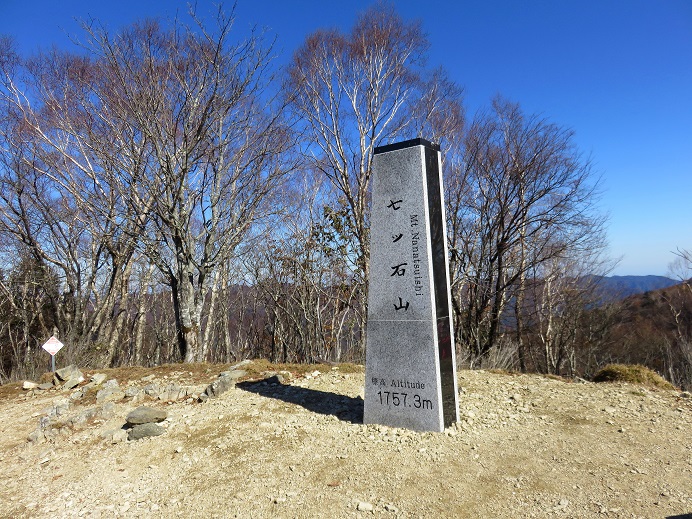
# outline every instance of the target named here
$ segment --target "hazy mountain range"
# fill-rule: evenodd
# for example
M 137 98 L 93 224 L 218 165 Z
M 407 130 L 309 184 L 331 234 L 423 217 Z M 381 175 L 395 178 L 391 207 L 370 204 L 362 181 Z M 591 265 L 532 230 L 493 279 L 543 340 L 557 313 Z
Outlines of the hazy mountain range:
M 647 275 L 645 276 L 607 276 L 609 277 L 597 276 L 599 284 L 602 289 L 604 294 L 607 294 L 607 299 L 615 301 L 633 295 L 666 288 L 680 283 L 681 281 L 662 276 Z

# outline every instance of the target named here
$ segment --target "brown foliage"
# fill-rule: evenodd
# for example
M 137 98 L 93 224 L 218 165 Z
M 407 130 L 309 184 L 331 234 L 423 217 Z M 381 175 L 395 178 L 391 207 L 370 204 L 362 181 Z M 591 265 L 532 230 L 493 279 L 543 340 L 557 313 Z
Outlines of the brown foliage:
M 654 371 L 644 366 L 635 365 L 609 364 L 597 372 L 593 379 L 594 382 L 623 382 L 665 389 L 673 389 L 675 387 Z

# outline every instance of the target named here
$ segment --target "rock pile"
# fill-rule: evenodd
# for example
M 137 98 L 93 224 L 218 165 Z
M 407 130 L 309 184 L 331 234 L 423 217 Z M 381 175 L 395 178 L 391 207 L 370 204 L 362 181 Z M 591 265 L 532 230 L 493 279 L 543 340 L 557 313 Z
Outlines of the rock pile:
M 53 440 L 59 436 L 67 434 L 73 430 L 83 428 L 88 424 L 98 420 L 105 420 L 109 419 L 114 415 L 115 407 L 114 403 L 108 403 L 85 409 L 77 412 L 73 412 L 73 400 L 69 398 L 58 398 L 53 403 L 54 405 L 44 411 L 44 415 L 40 418 L 38 427 L 28 435 L 29 442 L 36 443 L 42 443 L 48 440 Z
M 96 389 L 96 401 L 100 404 L 111 402 L 118 402 L 128 398 L 133 404 L 149 399 L 169 402 L 184 400 L 190 403 L 199 400 L 201 395 L 205 390 L 205 386 L 182 386 L 174 382 L 162 383 L 156 383 L 153 375 L 146 377 L 141 381 L 149 383 L 143 387 L 128 384 L 128 387 L 121 387 L 116 379 L 107 380 L 107 374 L 97 373 L 90 377 L 89 383 L 81 385 L 85 380 L 84 374 L 76 366 L 72 365 L 52 373 L 50 381 L 42 384 L 28 380 L 23 382 L 23 389 L 28 391 L 27 396 L 31 396 L 37 391 L 41 392 L 53 389 L 75 390 L 69 397 L 74 400 L 79 400 L 90 391 Z M 224 378 L 217 388 L 210 390 L 209 396 L 215 396 L 235 385 L 227 383 L 233 378 L 228 379 Z
M 140 391 L 135 388 L 127 388 L 132 392 L 137 392 L 137 394 L 127 396 L 133 396 L 133 402 L 137 402 L 142 400 L 146 397 L 168 402 L 172 401 L 185 400 L 190 403 L 198 399 L 202 390 L 202 387 L 181 386 L 173 382 L 166 384 L 158 384 L 153 382 L 148 384 Z
M 165 428 L 158 424 L 167 418 L 167 411 L 144 406 L 141 406 L 129 413 L 126 418 L 126 426 L 128 429 L 128 440 L 136 440 L 153 436 L 159 436 L 165 432 Z
M 71 389 L 75 387 L 85 380 L 83 373 L 74 365 L 72 365 L 62 368 L 54 372 L 53 383 L 56 386 L 62 385 L 63 389 Z
M 98 390 L 96 395 L 96 399 L 97 403 L 115 402 L 124 399 L 126 396 L 125 392 L 121 389 L 116 379 L 112 379 L 105 382 L 102 389 Z
M 85 380 L 83 373 L 75 365 L 71 365 L 57 370 L 53 373 L 50 381 L 42 383 L 26 380 L 23 384 L 23 390 L 39 390 L 43 391 L 51 389 L 55 387 L 61 387 L 67 390 L 75 388 Z
M 221 373 L 218 378 L 209 385 L 199 397 L 200 401 L 204 402 L 210 398 L 217 397 L 229 390 L 235 388 L 237 381 L 247 373 L 243 370 L 230 370 Z
M 54 400 L 51 407 L 43 411 L 36 429 L 27 436 L 30 443 L 51 441 L 87 427 L 95 422 L 105 422 L 117 415 L 117 405 L 125 403 L 136 404 L 146 400 L 156 400 L 170 403 L 181 400 L 190 403 L 207 400 L 235 387 L 236 381 L 246 373 L 237 368 L 247 363 L 243 362 L 220 374 L 219 378 L 207 386 L 184 386 L 170 380 L 157 380 L 152 374 L 139 381 L 145 385 L 132 382 L 121 386 L 116 379 L 110 379 L 103 373 L 92 374 L 87 384 L 85 375 L 74 364 L 58 370 L 50 375 L 49 381 L 42 383 L 26 380 L 23 384 L 27 399 L 50 390 L 63 390 L 66 394 Z M 114 443 L 161 435 L 166 429 L 160 424 L 168 417 L 165 411 L 149 407 L 139 407 L 126 416 L 125 424 L 99 433 L 104 440 Z M 95 393 L 96 405 L 82 410 L 74 405 L 87 395 Z
M 210 398 L 217 397 L 221 394 L 231 389 L 235 388 L 237 381 L 247 373 L 239 368 L 253 362 L 249 360 L 244 360 L 225 371 L 220 374 L 217 379 L 207 386 L 205 390 L 200 394 L 199 399 L 201 402 L 205 402 Z
M 122 388 L 116 379 L 107 380 L 107 375 L 100 373 L 93 374 L 85 385 L 85 376 L 76 366 L 72 365 L 53 372 L 50 381 L 42 384 L 31 381 L 25 381 L 22 386 L 27 392 L 28 399 L 36 392 L 42 392 L 53 389 L 61 389 L 70 393 L 66 396 L 57 398 L 51 407 L 43 411 L 37 428 L 29 434 L 28 439 L 30 443 L 42 443 L 84 428 L 96 421 L 105 421 L 113 418 L 117 411 L 116 404 L 127 402 L 136 403 L 146 399 L 158 400 L 170 402 L 182 399 L 192 402 L 197 400 L 204 387 L 186 387 L 171 382 L 164 384 L 157 384 L 153 376 L 147 377 L 149 383 L 144 388 L 129 384 Z M 162 434 L 166 430 L 159 423 L 166 419 L 166 412 L 141 406 L 127 416 L 126 422 L 122 427 L 107 430 L 101 433 L 101 437 L 114 443 Z M 96 406 L 79 410 L 73 406 L 91 391 L 96 391 Z
M 188 403 L 205 402 L 235 388 L 237 383 L 248 373 L 241 368 L 252 361 L 243 361 L 222 372 L 209 385 L 183 386 L 165 376 L 159 381 L 153 374 L 121 385 L 116 379 L 109 379 L 103 372 L 92 375 L 87 383 L 84 374 L 74 365 L 58 370 L 50 375 L 51 381 L 44 386 L 36 382 L 25 381 L 23 386 L 26 391 L 26 398 L 31 398 L 49 389 L 56 390 L 62 389 L 63 394 L 54 400 L 51 408 L 44 410 L 37 427 L 28 437 L 31 443 L 53 442 L 59 436 L 64 436 L 102 422 L 106 422 L 116 417 L 123 406 L 140 405 L 129 413 L 123 421 L 116 421 L 96 434 L 108 442 L 115 443 L 162 435 L 167 429 L 167 414 L 164 410 L 141 405 L 144 400 L 156 400 L 170 404 L 177 401 Z M 262 372 L 263 379 L 248 383 L 263 388 L 270 388 L 290 383 L 290 372 Z M 96 405 L 92 404 L 95 395 Z M 89 407 L 84 410 L 83 403 Z M 171 378 L 177 378 L 175 373 Z

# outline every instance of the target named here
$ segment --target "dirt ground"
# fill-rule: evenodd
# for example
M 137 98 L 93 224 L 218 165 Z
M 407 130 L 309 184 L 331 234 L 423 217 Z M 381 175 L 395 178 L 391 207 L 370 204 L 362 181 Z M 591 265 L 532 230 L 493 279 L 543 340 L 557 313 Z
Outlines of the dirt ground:
M 314 366 L 295 375 L 289 385 L 245 383 L 204 403 L 119 400 L 110 414 L 78 426 L 64 427 L 56 437 L 40 442 L 26 440 L 53 406 L 71 393 L 56 389 L 31 394 L 17 385 L 2 387 L 0 400 L 0 517 L 106 517 L 265 518 L 361 517 L 578 518 L 603 517 L 692 519 L 692 399 L 679 391 L 646 388 L 625 384 L 601 384 L 569 382 L 532 375 L 516 375 L 464 370 L 459 373 L 461 421 L 442 433 L 426 433 L 362 424 L 363 368 Z M 166 409 L 165 434 L 136 441 L 114 441 L 102 433 L 123 427 L 127 413 L 141 404 Z M 129 387 L 141 387 L 155 379 L 175 380 L 181 384 L 209 384 L 222 368 L 206 367 L 204 372 L 180 365 L 178 371 L 130 371 Z M 71 414 L 98 404 L 86 397 L 72 405 Z

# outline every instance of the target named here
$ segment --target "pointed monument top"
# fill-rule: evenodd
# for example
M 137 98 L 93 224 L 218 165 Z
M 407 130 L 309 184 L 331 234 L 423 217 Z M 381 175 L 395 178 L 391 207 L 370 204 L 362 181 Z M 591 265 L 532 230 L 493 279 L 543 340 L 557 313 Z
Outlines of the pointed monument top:
M 435 151 L 440 151 L 440 146 L 422 138 L 413 139 L 404 141 L 387 145 L 375 147 L 374 154 L 379 154 L 403 149 L 407 148 L 421 145 L 434 150 Z

